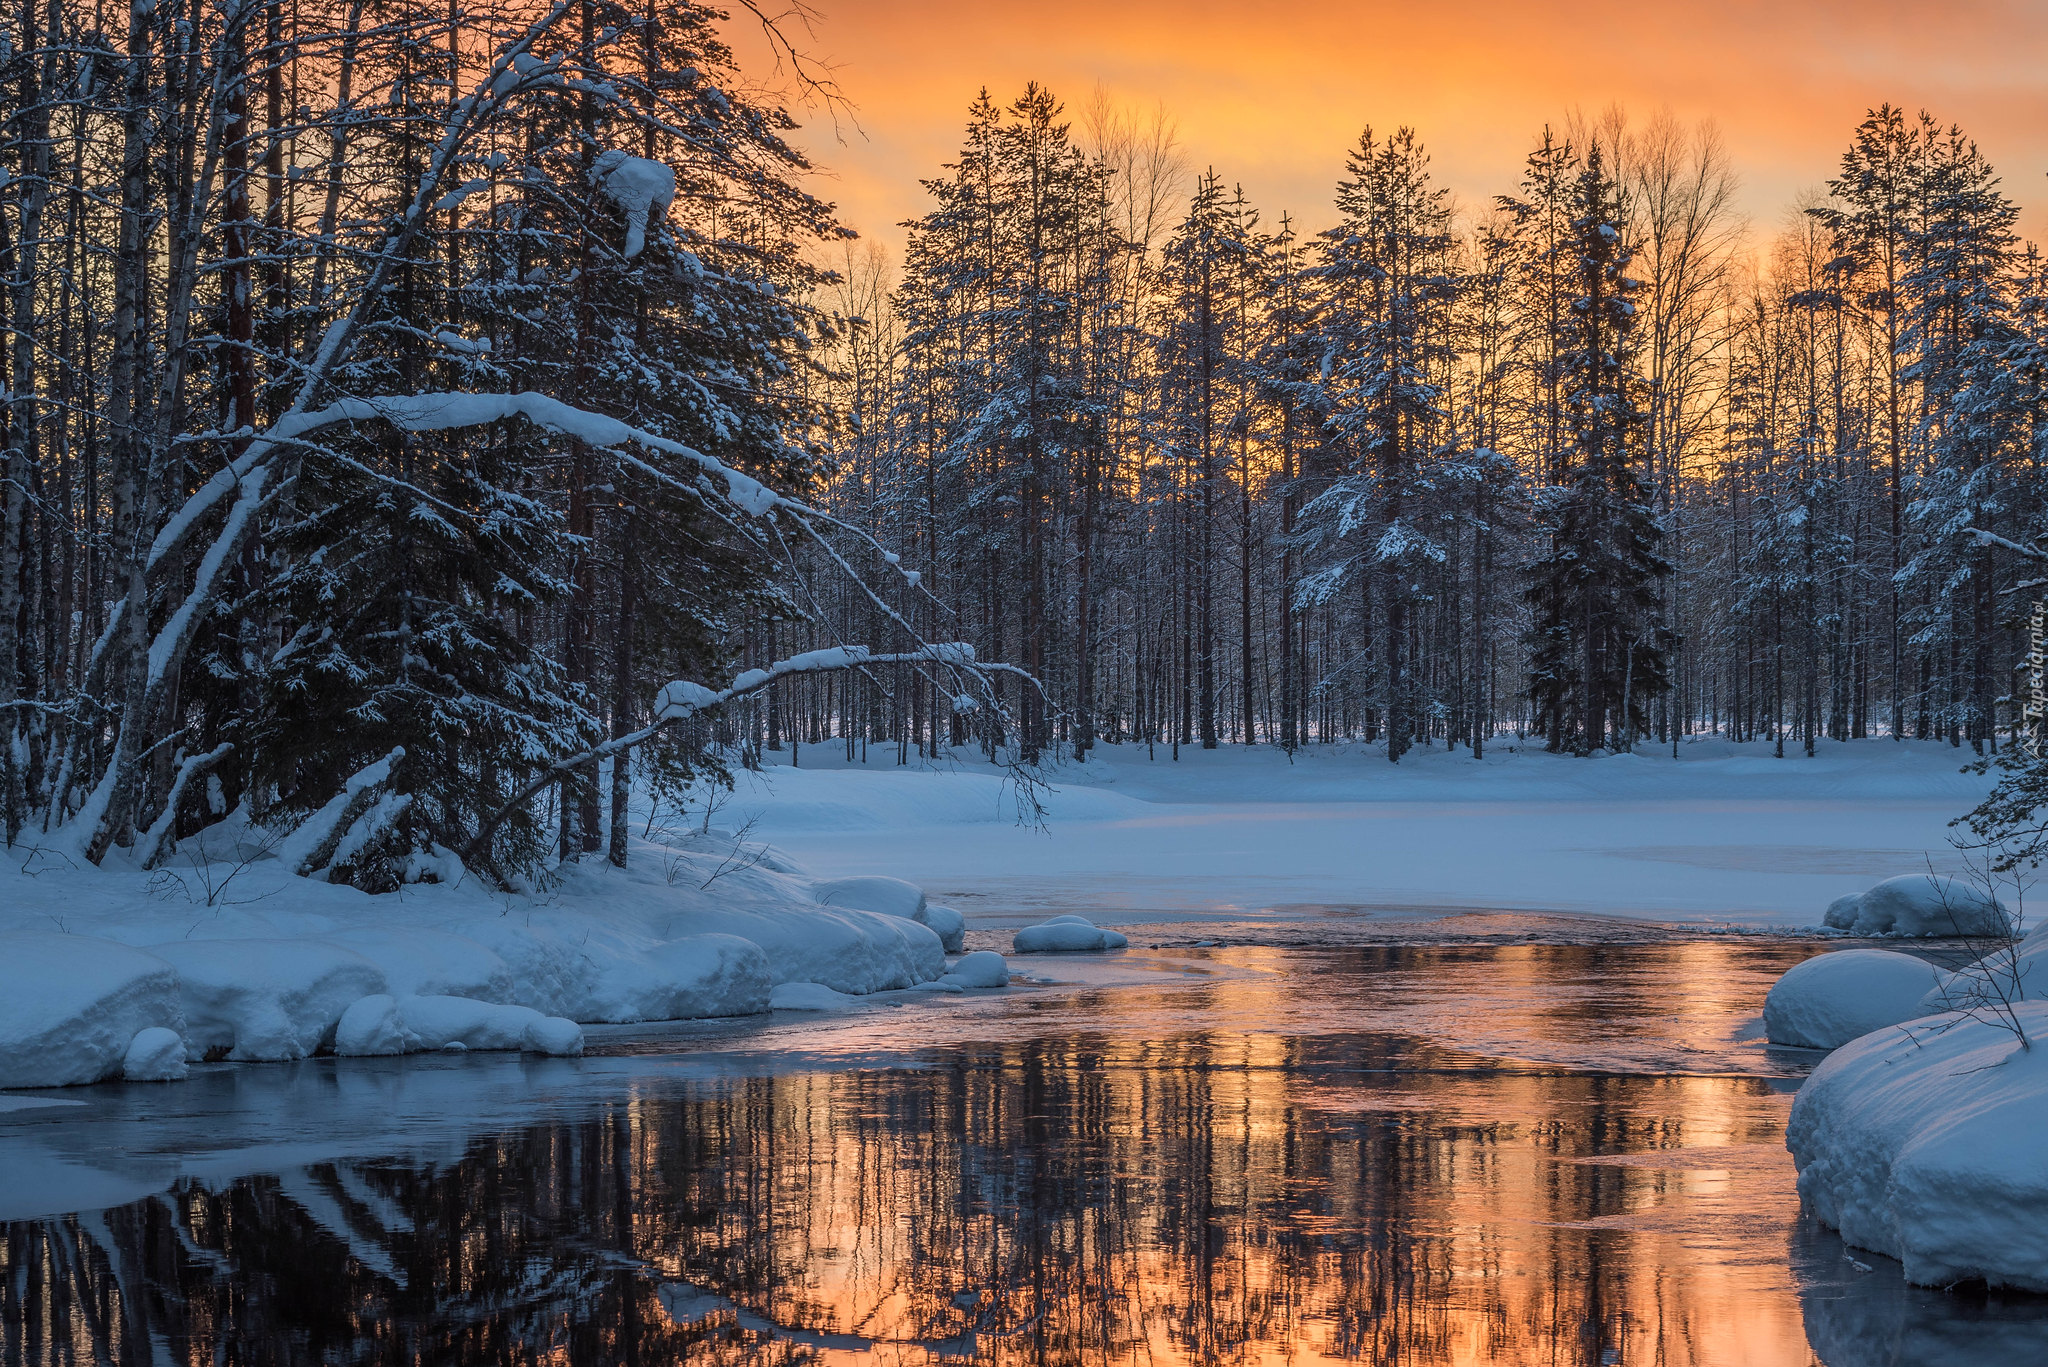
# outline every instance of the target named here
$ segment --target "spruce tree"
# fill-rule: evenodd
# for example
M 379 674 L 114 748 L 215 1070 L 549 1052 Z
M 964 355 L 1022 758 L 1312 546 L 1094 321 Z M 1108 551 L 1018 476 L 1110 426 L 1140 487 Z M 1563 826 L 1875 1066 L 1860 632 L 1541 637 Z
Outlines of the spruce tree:
M 1656 628 L 1657 581 L 1669 568 L 1655 550 L 1661 536 L 1644 478 L 1644 424 L 1633 336 L 1637 282 L 1626 275 L 1630 257 L 1618 192 L 1596 143 L 1574 183 L 1571 233 L 1561 245 L 1564 271 L 1578 291 L 1564 314 L 1558 348 L 1564 434 L 1562 483 L 1545 491 L 1541 508 L 1550 544 L 1531 564 L 1525 597 L 1533 613 L 1528 686 L 1549 749 L 1584 755 L 1615 742 L 1630 743 L 1647 721 L 1646 701 L 1666 687 L 1666 645 Z

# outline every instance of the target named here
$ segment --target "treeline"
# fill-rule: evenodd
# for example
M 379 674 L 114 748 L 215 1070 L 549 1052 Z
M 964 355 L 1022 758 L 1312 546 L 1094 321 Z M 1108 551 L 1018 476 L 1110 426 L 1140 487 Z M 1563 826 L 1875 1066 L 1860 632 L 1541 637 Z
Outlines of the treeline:
M 925 629 L 1021 662 L 1048 684 L 1047 703 L 1020 696 L 1013 742 L 1031 757 L 1115 740 L 1163 746 L 1373 741 L 1396 760 L 1413 744 L 1484 745 L 1507 730 L 1577 754 L 1714 732 L 1812 751 L 1822 738 L 1934 737 L 1986 751 L 2022 724 L 2013 696 L 2042 508 L 2043 272 L 1990 165 L 1962 131 L 1885 105 L 1854 130 L 1835 174 L 1774 239 L 1751 233 L 1735 212 L 1735 176 L 1711 127 L 1609 117 L 1532 137 L 1521 182 L 1485 205 L 1455 206 L 1413 131 L 1366 131 L 1344 159 L 1328 228 L 1266 219 L 1217 171 L 1186 177 L 1168 129 L 1136 126 L 1098 103 L 1075 120 L 1036 85 L 1008 106 L 976 100 L 959 155 L 933 176 L 894 283 L 880 255 L 849 252 L 833 306 L 849 320 L 826 380 L 835 507 L 904 550 L 930 591 Z M 779 703 L 766 734 L 925 745 L 963 739 L 934 699 L 803 685 Z M 873 633 L 867 605 L 843 595 L 792 635 Z
M 318 813 L 302 862 L 373 888 L 447 872 L 451 853 L 508 881 L 602 846 L 623 863 L 632 748 L 655 784 L 687 781 L 731 718 L 713 695 L 738 666 L 768 666 L 760 623 L 790 610 L 789 545 L 828 546 L 858 572 L 887 568 L 879 550 L 797 501 L 819 476 L 812 353 L 831 325 L 802 301 L 828 278 L 809 261 L 843 229 L 807 190 L 790 115 L 735 71 L 712 9 L 675 1 L 565 0 L 550 7 L 455 0 L 138 0 L 136 5 L 14 6 L 0 35 L 0 264 L 8 329 L 0 570 L 0 810 L 6 840 L 61 859 L 160 861 L 185 834 L 234 812 L 272 833 Z M 919 656 L 972 695 L 962 654 Z M 844 655 L 810 657 L 800 669 L 845 669 Z

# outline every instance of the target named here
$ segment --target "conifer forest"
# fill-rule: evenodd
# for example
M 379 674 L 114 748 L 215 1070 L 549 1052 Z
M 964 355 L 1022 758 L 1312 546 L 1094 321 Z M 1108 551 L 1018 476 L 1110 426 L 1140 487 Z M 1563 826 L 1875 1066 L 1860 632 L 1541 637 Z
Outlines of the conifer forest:
M 1051 89 L 960 90 L 961 133 L 896 254 L 842 225 L 794 132 L 835 98 L 788 34 L 783 87 L 738 70 L 715 11 L 690 3 L 422 4 L 406 0 L 26 0 L 0 34 L 0 260 L 7 334 L 0 553 L 0 804 L 9 843 L 65 827 L 94 861 L 116 846 L 147 854 L 226 811 L 350 809 L 361 847 L 324 856 L 369 888 L 420 878 L 445 851 L 507 879 L 552 858 L 624 857 L 625 798 L 636 766 L 657 788 L 788 749 L 890 750 L 906 765 L 960 747 L 1031 768 L 1114 741 L 1153 749 L 1362 744 L 1396 764 L 1412 749 L 1526 743 L 1574 754 L 1665 746 L 1704 732 L 1769 743 L 1788 763 L 1852 737 L 1924 738 L 1988 757 L 2029 725 L 2015 701 L 2048 527 L 2048 273 L 1969 131 L 1876 92 L 1807 197 L 1767 223 L 1737 209 L 1739 173 L 1712 124 L 1620 109 L 1500 132 L 1524 167 L 1488 199 L 1457 198 L 1432 175 L 1427 128 L 1368 127 L 1329 153 L 1326 203 L 1259 205 L 1160 118 Z

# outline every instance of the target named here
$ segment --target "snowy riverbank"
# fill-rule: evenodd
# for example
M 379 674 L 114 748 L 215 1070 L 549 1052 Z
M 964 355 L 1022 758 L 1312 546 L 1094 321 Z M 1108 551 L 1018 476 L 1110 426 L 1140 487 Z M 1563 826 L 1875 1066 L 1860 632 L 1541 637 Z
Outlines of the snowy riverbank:
M 1089 764 L 1053 769 L 1044 830 L 1018 825 L 1015 788 L 972 753 L 940 768 L 897 767 L 894 747 L 872 747 L 866 765 L 849 765 L 839 744 L 779 753 L 764 775 L 744 775 L 722 821 L 754 821 L 753 833 L 824 874 L 886 873 L 913 880 L 987 930 L 1076 910 L 1106 924 L 1157 921 L 1280 922 L 1483 908 L 1753 926 L 1818 927 L 1829 904 L 1890 876 L 1953 866 L 1947 823 L 1980 800 L 1990 780 L 1958 771 L 1974 756 L 1940 743 L 1873 741 L 1823 744 L 1817 757 L 1772 758 L 1769 746 L 1700 739 L 1679 749 L 1581 760 L 1498 743 L 1478 762 L 1465 751 L 1412 751 L 1397 768 L 1365 747 L 1314 747 L 1290 759 L 1275 749 L 1182 750 L 1100 747 Z
M 635 843 L 626 871 L 592 859 L 535 893 L 497 894 L 472 877 L 376 896 L 291 874 L 261 833 L 220 826 L 191 841 L 160 871 L 92 867 L 33 852 L 0 872 L 0 1086 L 64 1085 L 124 1075 L 149 1081 L 183 1076 L 185 1059 L 288 1060 L 321 1051 L 388 1053 L 450 1046 L 580 1052 L 577 1025 L 742 1015 L 769 1011 L 776 990 L 798 984 L 851 996 L 930 985 L 949 991 L 946 938 L 958 947 L 957 928 L 912 887 L 893 880 L 817 880 L 771 851 L 714 833 Z

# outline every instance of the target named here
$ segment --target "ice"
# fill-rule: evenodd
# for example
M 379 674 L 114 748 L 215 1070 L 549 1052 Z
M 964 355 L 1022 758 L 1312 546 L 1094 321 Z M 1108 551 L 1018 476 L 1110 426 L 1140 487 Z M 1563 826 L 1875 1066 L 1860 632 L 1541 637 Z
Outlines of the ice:
M 359 998 L 385 992 L 385 976 L 370 960 L 338 945 L 311 939 L 222 939 L 185 941 L 157 946 L 155 951 L 176 970 L 185 1019 L 185 1040 L 189 1058 L 223 1057 L 247 1061 L 282 1061 L 306 1057 L 331 1044 L 342 1013 Z
M 178 1081 L 188 1077 L 188 1064 L 184 1041 L 177 1032 L 166 1027 L 154 1026 L 139 1031 L 131 1042 L 123 1061 L 121 1076 L 127 1081 Z
M 1772 1043 L 1832 1050 L 1863 1035 L 1925 1015 L 1921 1000 L 1939 986 L 1942 975 L 1934 965 L 1911 955 L 1878 949 L 1852 949 L 1816 955 L 1792 968 L 1770 989 L 1763 1011 L 1767 1037 Z
M 2009 934 L 2011 923 L 2008 913 L 1995 898 L 1964 881 L 1944 876 L 1917 874 L 1889 878 L 1861 894 L 1840 897 L 1826 909 L 1825 925 L 1860 935 L 1941 936 L 1988 936 Z
M 1101 951 L 1127 947 L 1128 939 L 1119 932 L 1101 929 L 1085 918 L 1069 914 L 1018 930 L 1013 939 L 1014 950 L 1019 954 Z
M 977 951 L 961 956 L 948 971 L 946 978 L 966 988 L 988 989 L 1006 987 L 1009 983 L 1009 969 L 1003 956 L 993 951 Z
M 2048 1292 L 2048 1166 L 2041 1163 L 2041 1135 L 2048 1130 L 2048 1002 L 2027 1002 L 2013 1008 L 2012 1019 L 2033 1044 L 2025 1048 L 2012 1030 L 1987 1015 L 1943 1014 L 1898 1030 L 1869 1034 L 1833 1052 L 1797 1093 L 1786 1138 L 1799 1170 L 1799 1192 L 1818 1216 L 1851 1244 L 1898 1258 L 1909 1281 L 1933 1287 L 1980 1279 L 1992 1285 Z
M 158 1027 L 177 1032 L 185 1027 L 175 969 L 161 957 L 103 939 L 44 931 L 0 932 L 0 1088 L 88 1083 L 119 1075 L 132 1045 L 139 1033 Z
M 855 1003 L 858 999 L 851 995 L 838 992 L 819 983 L 807 982 L 787 982 L 776 986 L 770 996 L 770 1006 L 777 1010 L 820 1011 L 838 1010 Z

